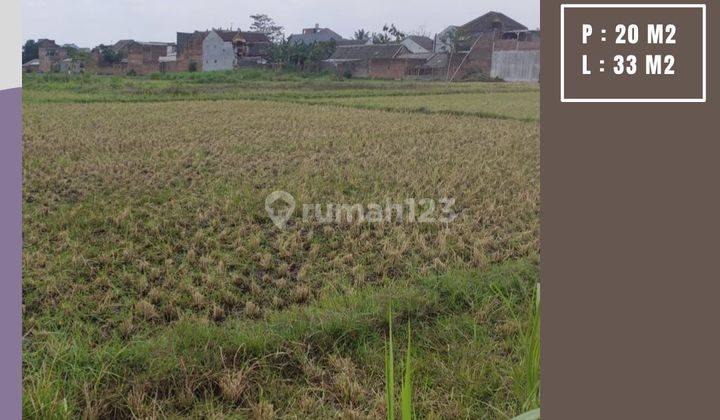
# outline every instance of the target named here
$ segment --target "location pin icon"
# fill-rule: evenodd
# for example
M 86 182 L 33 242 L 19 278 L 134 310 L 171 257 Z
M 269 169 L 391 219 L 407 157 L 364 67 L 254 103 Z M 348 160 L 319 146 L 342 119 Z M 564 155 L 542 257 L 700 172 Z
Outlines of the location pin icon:
M 284 191 L 276 191 L 267 196 L 265 203 L 265 208 L 270 218 L 278 229 L 284 229 L 295 209 L 296 203 L 292 195 Z M 281 206 L 275 206 L 278 202 L 284 204 Z

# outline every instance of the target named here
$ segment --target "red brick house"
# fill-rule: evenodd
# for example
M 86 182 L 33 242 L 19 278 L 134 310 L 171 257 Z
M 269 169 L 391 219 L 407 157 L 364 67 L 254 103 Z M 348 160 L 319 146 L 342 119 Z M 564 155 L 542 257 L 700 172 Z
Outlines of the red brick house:
M 418 65 L 425 60 L 407 59 L 400 59 L 399 56 L 412 53 L 404 45 L 394 43 L 390 44 L 338 46 L 332 56 L 323 62 L 323 68 L 335 71 L 342 76 L 394 79 L 399 79 L 405 77 L 408 71 L 408 66 Z
M 516 30 L 511 32 L 491 33 L 482 34 L 476 38 L 467 52 L 461 52 L 463 59 L 453 73 L 450 80 L 459 80 L 475 74 L 485 77 L 489 77 L 515 81 L 539 81 L 539 52 L 540 48 L 539 31 Z M 502 59 L 504 66 L 516 67 L 521 66 L 532 66 L 532 69 L 517 69 L 528 76 L 522 79 L 515 79 L 504 77 L 508 73 L 504 70 L 498 70 L 497 61 Z
M 160 71 L 160 58 L 174 54 L 175 48 L 175 44 L 162 42 L 143 42 L 132 40 L 121 40 L 111 46 L 107 47 L 119 57 L 119 61 L 113 62 L 108 62 L 101 47 L 97 47 L 92 50 L 91 54 L 93 65 L 93 70 L 100 74 L 127 74 L 129 73 L 141 75 L 148 74 Z
M 126 47 L 127 71 L 139 74 L 146 74 L 160 72 L 160 58 L 173 54 L 176 48 L 174 43 L 154 42 L 143 42 L 131 41 Z
M 340 75 L 359 77 L 398 79 L 407 77 L 428 79 L 459 80 L 471 77 L 480 79 L 499 78 L 516 81 L 537 81 L 539 77 L 539 31 L 530 31 L 525 26 L 501 13 L 490 12 L 461 26 L 451 26 L 443 32 L 443 37 L 437 36 L 435 40 L 424 37 L 408 37 L 400 44 L 338 46 L 332 57 L 324 62 L 324 68 L 334 70 Z
M 207 31 L 194 31 L 196 32 L 189 33 L 177 32 L 177 60 L 176 71 L 202 71 L 202 66 L 203 58 L 202 54 L 203 50 L 202 46 L 204 38 L 206 37 L 209 32 Z
M 461 26 L 451 26 L 442 32 L 443 37 L 436 37 L 435 51 L 449 55 L 443 60 L 447 68 L 446 77 L 452 80 L 459 80 L 474 75 L 481 77 L 506 78 L 508 68 L 514 73 L 518 72 L 525 75 L 522 79 L 509 78 L 513 80 L 536 81 L 539 77 L 539 64 L 540 32 L 530 30 L 520 23 L 499 12 L 489 12 Z M 425 73 L 442 74 L 437 67 L 433 71 L 424 68 Z M 497 65 L 498 60 L 502 61 L 502 67 Z M 530 66 L 530 68 L 516 68 L 519 66 Z
M 46 39 L 40 39 L 38 42 L 38 71 L 42 73 L 56 72 L 60 70 L 59 66 L 61 61 L 69 57 L 69 53 L 67 49 L 56 44 L 54 40 Z

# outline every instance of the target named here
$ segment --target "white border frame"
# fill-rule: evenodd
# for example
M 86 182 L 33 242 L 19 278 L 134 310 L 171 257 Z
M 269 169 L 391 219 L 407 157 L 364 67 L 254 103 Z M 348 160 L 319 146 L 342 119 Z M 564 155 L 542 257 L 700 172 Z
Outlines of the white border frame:
M 561 103 L 705 103 L 707 99 L 707 13 L 705 4 L 561 4 L 560 11 L 560 94 Z M 568 8 L 687 8 L 691 9 L 700 8 L 702 11 L 702 40 L 703 46 L 702 69 L 703 75 L 702 98 L 565 98 L 565 70 L 564 66 L 565 62 L 564 58 L 565 54 L 565 9 Z
M 0 18 L 0 30 L 3 34 L 0 38 L 0 55 L 2 59 L 0 63 L 0 90 L 12 89 L 21 87 L 22 81 L 21 53 L 23 43 L 21 29 L 21 1 L 17 0 L 3 1 L 3 12 Z

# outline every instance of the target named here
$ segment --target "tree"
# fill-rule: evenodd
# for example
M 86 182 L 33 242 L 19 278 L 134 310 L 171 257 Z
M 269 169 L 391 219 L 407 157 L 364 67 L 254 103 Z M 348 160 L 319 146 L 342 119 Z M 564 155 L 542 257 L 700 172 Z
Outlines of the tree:
M 392 42 L 401 42 L 405 38 L 405 34 L 401 31 L 393 24 L 389 25 L 385 24 L 382 29 L 382 32 L 372 34 L 373 44 L 386 44 Z
M 273 44 L 268 48 L 266 53 L 268 61 L 273 64 L 277 71 L 288 61 L 289 50 L 291 47 L 287 40 L 284 40 L 281 42 Z
M 414 30 L 409 33 L 411 35 L 429 37 L 427 38 L 432 38 L 432 33 L 430 33 L 425 25 L 421 25 Z
M 472 37 L 466 32 L 459 28 L 455 28 L 448 31 L 440 37 L 440 42 L 448 47 L 448 65 L 446 78 L 450 80 L 451 65 L 454 54 L 462 50 L 468 43 L 472 42 Z
M 281 26 L 276 24 L 274 20 L 265 14 L 256 14 L 250 16 L 253 22 L 250 27 L 251 32 L 252 31 L 263 33 L 267 35 L 273 43 L 281 43 L 284 39 L 284 28 Z
M 406 37 L 405 33 L 398 30 L 396 26 L 393 24 L 389 25 L 391 26 L 384 25 L 383 30 L 385 32 L 394 37 L 396 42 L 400 42 L 401 41 Z
M 25 63 L 31 60 L 39 58 L 38 45 L 35 40 L 27 40 L 25 44 L 23 45 L 22 50 L 22 63 Z
M 102 62 L 109 64 L 115 64 L 121 62 L 123 58 L 125 58 L 124 54 L 120 52 L 115 51 L 112 47 L 102 44 L 97 47 L 99 50 Z
M 449 30 L 443 34 L 439 37 L 439 41 L 446 46 L 447 46 L 448 50 L 447 52 L 456 53 L 470 46 L 470 44 L 474 41 L 473 37 L 468 33 L 459 28 L 454 28 Z
M 313 43 L 308 54 L 308 60 L 319 68 L 321 62 L 331 57 L 336 49 L 336 44 L 335 40 L 331 39 L 330 41 Z
M 273 45 L 268 52 L 268 59 L 278 69 L 288 65 L 293 66 L 295 70 L 299 71 L 312 70 L 318 70 L 322 61 L 328 59 L 334 52 L 336 48 L 336 44 L 334 40 L 323 42 L 316 42 L 311 44 L 297 43 L 291 43 L 286 40 Z
M 362 28 L 354 32 L 354 39 L 357 40 L 366 41 L 370 39 L 370 33 L 366 31 L 366 30 Z
M 372 38 L 373 44 L 386 44 L 390 43 L 391 39 L 389 35 L 386 33 L 383 32 L 379 33 L 374 33 L 372 34 Z
M 90 52 L 89 52 L 75 48 L 70 47 L 66 47 L 68 51 L 68 56 L 73 59 L 81 62 L 85 64 L 89 63 L 92 60 Z

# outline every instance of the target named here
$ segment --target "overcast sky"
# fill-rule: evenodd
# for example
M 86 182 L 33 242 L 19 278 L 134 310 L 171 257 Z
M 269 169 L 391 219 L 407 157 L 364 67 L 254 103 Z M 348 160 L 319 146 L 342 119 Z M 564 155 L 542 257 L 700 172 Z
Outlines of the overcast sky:
M 22 27 L 24 39 L 51 38 L 61 44 L 72 43 L 85 47 L 113 43 L 120 39 L 133 39 L 141 41 L 175 41 L 177 31 L 203 30 L 216 27 L 248 28 L 250 24 L 249 14 L 266 13 L 284 27 L 286 35 L 299 32 L 303 27 L 312 27 L 317 22 L 323 27 L 329 27 L 349 39 L 358 27 L 371 31 L 379 31 L 384 23 L 395 23 L 402 31 L 413 32 L 421 29 L 432 35 L 450 25 L 460 25 L 489 11 L 502 12 L 532 29 L 539 28 L 539 0 L 365 0 L 361 1 L 305 0 L 272 0 L 254 1 L 222 0 L 22 0 Z

